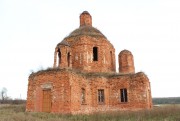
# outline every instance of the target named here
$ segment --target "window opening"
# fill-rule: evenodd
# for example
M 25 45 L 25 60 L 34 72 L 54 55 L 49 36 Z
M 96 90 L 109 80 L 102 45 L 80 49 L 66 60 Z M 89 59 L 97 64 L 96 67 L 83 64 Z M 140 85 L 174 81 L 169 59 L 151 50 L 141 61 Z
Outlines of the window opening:
M 104 103 L 104 89 L 99 89 L 98 92 L 98 102 L 100 103 Z
M 125 87 L 124 89 L 120 89 L 120 92 L 121 102 L 127 102 L 128 100 L 127 93 L 127 89 Z
M 82 104 L 85 103 L 85 90 L 86 89 L 82 88 L 81 93 L 81 100 Z
M 68 51 L 67 59 L 68 63 L 68 68 L 70 65 L 70 53 Z
M 110 51 L 111 62 L 111 66 L 112 68 L 111 69 L 113 70 L 113 60 L 112 51 Z
M 61 63 L 61 53 L 60 49 L 58 49 L 58 53 L 59 61 L 59 67 Z
M 98 47 L 93 47 L 93 61 L 98 61 Z

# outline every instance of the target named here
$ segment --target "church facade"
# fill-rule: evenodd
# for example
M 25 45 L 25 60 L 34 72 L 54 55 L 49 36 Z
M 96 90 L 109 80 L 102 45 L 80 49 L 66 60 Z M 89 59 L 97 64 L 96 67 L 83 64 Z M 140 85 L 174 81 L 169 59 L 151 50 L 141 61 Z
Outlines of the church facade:
M 152 105 L 151 91 L 150 84 L 148 77 L 142 72 L 135 73 L 135 70 L 133 56 L 131 52 L 127 50 L 121 51 L 118 56 L 119 67 L 119 71 L 117 74 L 116 70 L 115 49 L 108 39 L 97 29 L 92 26 L 92 18 L 90 14 L 85 10 L 80 16 L 80 27 L 72 32 L 59 43 L 57 45 L 55 49 L 54 56 L 54 63 L 53 68 L 43 70 L 33 73 L 29 76 L 28 85 L 27 101 L 26 106 L 26 111 L 39 112 L 50 112 L 66 114 L 68 113 L 73 114 L 85 113 L 86 114 L 104 111 L 138 110 L 139 109 L 151 109 Z

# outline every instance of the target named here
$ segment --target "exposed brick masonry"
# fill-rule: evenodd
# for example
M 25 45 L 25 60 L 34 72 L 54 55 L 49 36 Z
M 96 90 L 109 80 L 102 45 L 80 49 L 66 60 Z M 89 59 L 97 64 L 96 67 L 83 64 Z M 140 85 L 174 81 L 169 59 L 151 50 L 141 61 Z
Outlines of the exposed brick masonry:
M 85 10 L 80 16 L 80 27 L 73 31 L 70 35 L 66 37 L 55 47 L 54 58 L 54 63 L 53 68 L 32 73 L 29 77 L 28 84 L 28 89 L 27 98 L 26 111 L 39 112 L 46 112 L 63 113 L 61 114 L 69 113 L 74 114 L 85 113 L 85 114 L 98 112 L 111 111 L 116 111 L 146 109 L 151 109 L 152 105 L 151 92 L 150 84 L 149 80 L 145 74 L 141 72 L 135 73 L 135 70 L 133 56 L 131 52 L 127 50 L 120 51 L 118 58 L 119 64 L 119 73 L 116 73 L 115 56 L 115 50 L 113 46 L 107 38 L 97 29 L 92 26 L 92 18 L 90 14 Z

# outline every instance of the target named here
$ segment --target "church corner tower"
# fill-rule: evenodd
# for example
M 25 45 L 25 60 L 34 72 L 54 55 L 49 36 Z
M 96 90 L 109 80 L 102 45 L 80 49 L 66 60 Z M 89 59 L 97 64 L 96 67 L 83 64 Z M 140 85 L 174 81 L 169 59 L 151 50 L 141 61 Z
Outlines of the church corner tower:
M 118 56 L 119 62 L 119 73 L 123 73 L 126 74 L 131 73 L 135 73 L 134 61 L 133 56 L 131 52 L 127 50 L 124 50 L 120 52 Z
M 99 112 L 114 111 L 134 110 L 145 109 L 152 109 L 152 103 L 150 83 L 148 77 L 142 72 L 135 73 L 135 70 L 133 56 L 131 52 L 127 50 L 121 51 L 118 56 L 119 68 L 119 73 L 116 73 L 115 48 L 105 36 L 97 29 L 92 26 L 92 18 L 88 11 L 83 11 L 79 17 L 80 21 L 80 25 L 67 36 L 58 43 L 55 48 L 54 55 L 54 59 L 53 68 L 49 68 L 45 70 L 41 70 L 37 72 L 30 74 L 28 81 L 28 86 L 26 107 L 26 111 L 33 112 L 46 112 L 50 113 L 71 114 L 87 114 Z

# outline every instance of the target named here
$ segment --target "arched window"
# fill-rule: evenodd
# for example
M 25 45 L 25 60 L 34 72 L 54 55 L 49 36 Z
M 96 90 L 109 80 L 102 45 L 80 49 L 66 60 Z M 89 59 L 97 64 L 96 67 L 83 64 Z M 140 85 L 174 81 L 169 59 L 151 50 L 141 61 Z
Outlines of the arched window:
M 70 53 L 68 51 L 67 57 L 68 67 L 70 67 Z
M 81 102 L 82 104 L 85 103 L 85 89 L 83 87 L 81 90 Z
M 61 61 L 61 52 L 59 48 L 58 50 L 58 54 L 59 60 L 58 64 L 60 67 Z
M 93 47 L 93 61 L 98 61 L 98 47 Z
M 110 51 L 111 64 L 111 68 L 113 71 L 113 58 L 112 51 Z

